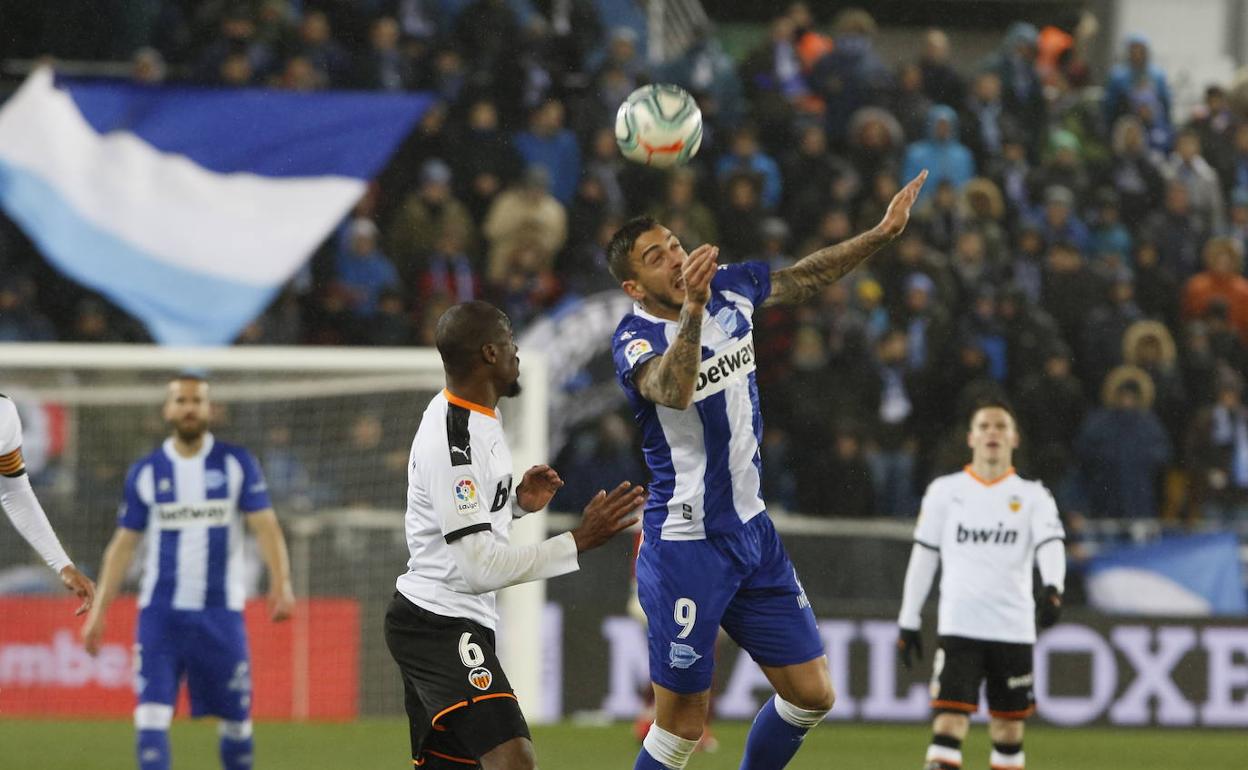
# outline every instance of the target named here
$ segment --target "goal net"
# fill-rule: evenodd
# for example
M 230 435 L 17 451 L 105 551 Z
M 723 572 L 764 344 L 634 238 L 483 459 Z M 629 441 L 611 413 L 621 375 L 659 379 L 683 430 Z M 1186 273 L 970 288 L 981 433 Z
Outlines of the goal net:
M 383 638 L 382 617 L 408 557 L 403 528 L 408 450 L 424 407 L 444 383 L 440 358 L 430 349 L 232 348 L 185 349 L 138 346 L 5 345 L 0 355 L 0 389 L 18 404 L 24 427 L 23 452 L 37 493 L 68 553 L 84 571 L 97 576 L 104 547 L 114 529 L 126 469 L 168 435 L 160 413 L 169 376 L 184 371 L 200 373 L 211 381 L 214 435 L 249 448 L 260 462 L 291 550 L 293 582 L 301 604 L 291 623 L 269 623 L 261 600 L 248 605 L 257 718 L 349 718 L 357 714 L 402 714 L 402 685 Z M 76 640 L 78 622 L 52 574 L 6 522 L 0 529 L 0 679 L 8 713 L 128 715 L 133 706 L 130 664 L 134 610 L 124 597 L 109 611 L 105 649 L 97 659 L 86 658 Z M 505 590 L 499 598 L 502 662 L 531 719 L 542 722 L 541 622 L 546 588 L 540 582 Z M 531 351 L 524 358 L 522 396 L 503 402 L 502 411 L 517 470 L 545 461 L 547 436 L 545 364 Z M 513 541 L 524 542 L 544 537 L 545 517 L 535 514 L 517 522 Z M 250 587 L 263 598 L 262 562 L 249 542 Z M 124 592 L 134 592 L 140 559 L 136 558 Z

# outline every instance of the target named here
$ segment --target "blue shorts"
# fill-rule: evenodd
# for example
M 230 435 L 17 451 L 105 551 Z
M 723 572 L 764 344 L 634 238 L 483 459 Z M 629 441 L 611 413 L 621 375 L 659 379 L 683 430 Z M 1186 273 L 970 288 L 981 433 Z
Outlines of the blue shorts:
M 250 719 L 252 692 L 248 647 L 242 613 L 224 608 L 215 608 L 197 611 L 148 608 L 140 610 L 135 654 L 136 692 L 139 704 L 154 703 L 174 706 L 181 681 L 185 677 L 189 690 L 192 716 L 214 715 L 232 722 Z
M 715 641 L 721 626 L 758 664 L 773 667 L 805 663 L 825 654 L 814 615 L 793 566 L 767 514 L 757 515 L 734 533 L 687 541 L 645 539 L 639 551 L 636 569 L 639 599 L 647 617 L 651 679 L 658 685 L 682 694 L 709 690 L 712 681 Z

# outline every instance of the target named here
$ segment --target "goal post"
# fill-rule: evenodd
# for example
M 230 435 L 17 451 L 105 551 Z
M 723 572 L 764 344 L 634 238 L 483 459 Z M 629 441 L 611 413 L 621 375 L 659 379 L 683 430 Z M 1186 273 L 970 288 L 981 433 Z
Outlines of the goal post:
M 359 603 L 358 660 L 344 662 L 359 673 L 359 713 L 402 713 L 402 684 L 381 635 L 381 614 L 408 559 L 403 527 L 408 450 L 428 400 L 445 385 L 441 361 L 435 349 L 292 347 L 185 348 L 138 345 L 0 344 L 0 390 L 16 401 L 23 418 L 27 459 L 35 489 L 73 559 L 91 574 L 97 574 L 104 545 L 112 531 L 126 467 L 157 444 L 168 431 L 159 415 L 168 378 L 182 371 L 202 372 L 212 385 L 213 430 L 222 439 L 248 447 L 259 459 L 290 545 L 293 578 L 299 598 L 341 596 Z M 551 714 L 542 677 L 544 582 L 534 582 L 500 592 L 500 657 L 528 718 L 541 723 Z M 547 364 L 540 351 L 525 351 L 522 363 L 522 393 L 500 404 L 517 482 L 527 467 L 548 461 Z M 281 665 L 290 665 L 290 676 L 282 680 L 291 718 L 316 717 L 317 680 L 334 662 L 316 659 L 326 653 L 307 612 L 291 622 L 290 642 Z M 30 566 L 34 552 L 13 532 L 0 536 L 0 575 Z M 515 522 L 512 543 L 535 542 L 547 534 L 544 511 Z

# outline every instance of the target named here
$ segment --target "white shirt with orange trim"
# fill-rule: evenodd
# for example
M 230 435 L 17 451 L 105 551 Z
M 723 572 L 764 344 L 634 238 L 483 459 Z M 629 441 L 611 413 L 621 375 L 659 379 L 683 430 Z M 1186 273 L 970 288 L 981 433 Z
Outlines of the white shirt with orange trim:
M 976 476 L 969 466 L 960 472 L 935 479 L 929 486 L 924 497 L 915 531 L 916 544 L 939 552 L 941 567 L 938 634 L 985 640 L 1031 644 L 1036 641 L 1033 568 L 1037 547 L 1065 536 L 1054 499 L 1041 482 L 1024 480 L 1011 470 L 991 484 Z
M 444 390 L 432 399 L 423 416 L 412 445 L 409 461 L 405 532 L 410 555 L 407 572 L 397 578 L 396 587 L 408 600 L 437 615 L 469 619 L 493 630 L 497 623 L 495 591 L 481 589 L 482 583 L 496 587 L 563 574 L 578 569 L 576 544 L 569 532 L 532 546 L 508 546 L 512 516 L 513 462 L 498 411 L 460 399 Z M 461 565 L 471 568 L 467 575 Z

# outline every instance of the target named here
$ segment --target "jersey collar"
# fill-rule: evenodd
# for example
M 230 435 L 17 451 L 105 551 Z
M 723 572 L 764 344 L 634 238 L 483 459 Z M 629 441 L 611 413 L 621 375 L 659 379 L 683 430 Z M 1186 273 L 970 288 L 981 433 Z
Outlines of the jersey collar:
M 497 412 L 493 409 L 467 400 L 454 395 L 449 390 L 444 388 L 443 393 L 448 402 L 454 405 L 477 412 L 493 419 L 497 419 Z
M 163 450 L 168 457 L 174 461 L 191 461 L 200 460 L 205 457 L 212 450 L 215 443 L 215 438 L 211 432 L 205 432 L 203 441 L 200 449 L 198 453 L 190 457 L 185 457 L 178 453 L 174 446 L 174 439 L 171 437 L 166 439 L 162 444 Z
M 988 487 L 993 486 L 1005 480 L 1014 475 L 1015 471 L 1013 466 L 1009 467 L 1001 476 L 994 480 L 990 481 L 983 478 L 976 474 L 969 463 L 964 468 L 964 472 L 981 485 Z

